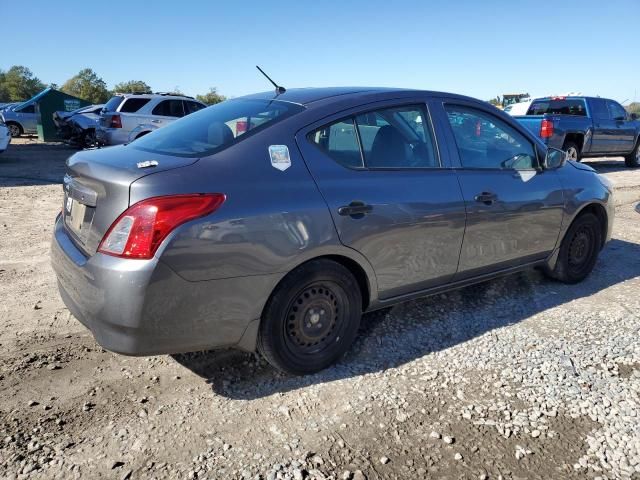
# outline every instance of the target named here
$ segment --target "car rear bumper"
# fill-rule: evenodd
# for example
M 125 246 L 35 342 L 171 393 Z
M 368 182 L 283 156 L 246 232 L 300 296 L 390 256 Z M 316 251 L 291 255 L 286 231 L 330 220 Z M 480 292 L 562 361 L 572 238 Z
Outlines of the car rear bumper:
M 119 145 L 124 144 L 129 142 L 129 132 L 121 128 L 108 128 L 98 127 L 96 130 L 96 139 L 99 144 L 108 146 L 113 145 Z
M 98 343 L 108 350 L 128 355 L 144 355 L 167 354 L 241 345 L 246 349 L 252 349 L 256 339 L 244 337 L 246 331 L 255 336 L 255 328 L 248 329 L 251 322 L 259 319 L 263 306 L 278 278 L 271 275 L 244 277 L 197 282 L 186 281 L 158 259 L 144 260 L 122 259 L 98 253 L 87 259 L 77 247 L 65 231 L 60 217 L 56 220 L 51 255 L 52 265 L 57 276 L 60 295 L 72 314 L 91 331 Z

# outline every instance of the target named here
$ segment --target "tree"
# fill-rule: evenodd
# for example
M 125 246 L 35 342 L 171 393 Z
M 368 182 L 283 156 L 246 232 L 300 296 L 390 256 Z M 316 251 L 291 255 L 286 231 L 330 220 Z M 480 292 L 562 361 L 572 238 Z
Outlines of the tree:
M 639 115 L 640 115 L 640 102 L 633 102 L 626 106 L 627 111 L 630 113 L 635 113 Z
M 114 92 L 121 93 L 152 93 L 151 87 L 143 81 L 139 80 L 132 80 L 123 82 L 116 84 L 114 88 Z
M 93 103 L 104 103 L 109 99 L 110 95 L 105 83 L 91 68 L 85 68 L 76 75 L 64 83 L 61 89 L 64 92 L 78 97 Z
M 211 87 L 209 92 L 203 95 L 197 95 L 196 98 L 199 101 L 208 105 L 213 105 L 221 102 L 227 99 L 226 97 L 218 93 L 216 87 Z
M 0 71 L 0 101 L 11 102 L 26 100 L 43 90 L 45 86 L 27 67 L 15 65 L 11 67 L 8 71 L 4 72 Z

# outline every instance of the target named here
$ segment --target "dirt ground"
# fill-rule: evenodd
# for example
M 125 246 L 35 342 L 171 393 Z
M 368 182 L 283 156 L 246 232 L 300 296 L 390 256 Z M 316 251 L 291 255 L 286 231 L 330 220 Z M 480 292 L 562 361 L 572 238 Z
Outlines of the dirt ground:
M 0 160 L 0 478 L 294 478 L 374 479 L 381 478 L 548 478 L 640 478 L 640 354 L 638 338 L 640 331 L 640 170 L 625 169 L 621 159 L 587 161 L 616 183 L 617 214 L 612 242 L 605 248 L 591 277 L 578 286 L 566 286 L 546 280 L 537 272 L 514 275 L 482 285 L 397 306 L 390 313 L 367 317 L 355 347 L 338 365 L 316 375 L 296 379 L 276 373 L 257 356 L 233 351 L 204 352 L 186 355 L 134 358 L 111 354 L 97 345 L 89 332 L 72 317 L 59 298 L 48 255 L 53 221 L 61 207 L 64 161 L 75 150 L 60 144 L 39 144 L 33 139 L 16 139 Z

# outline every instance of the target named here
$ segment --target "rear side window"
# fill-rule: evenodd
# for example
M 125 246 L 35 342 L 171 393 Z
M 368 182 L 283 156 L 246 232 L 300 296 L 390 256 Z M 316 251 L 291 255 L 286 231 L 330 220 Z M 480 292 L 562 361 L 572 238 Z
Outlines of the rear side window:
M 317 145 L 336 162 L 344 166 L 351 168 L 359 168 L 363 167 L 363 162 L 354 122 L 355 121 L 351 118 L 336 122 L 312 132 L 309 136 L 309 140 Z
M 184 116 L 183 103 L 181 100 L 165 100 L 156 105 L 153 109 L 151 114 L 155 115 L 173 117 L 180 117 Z
M 206 156 L 222 150 L 257 132 L 265 129 L 284 119 L 304 110 L 302 106 L 277 100 L 247 99 L 239 99 L 226 101 L 196 112 L 136 140 L 130 144 L 135 148 L 156 153 L 192 157 Z
M 119 95 L 113 97 L 104 105 L 103 110 L 109 112 L 115 112 L 120 104 L 124 99 L 124 97 Z
M 560 114 L 565 115 L 586 116 L 586 111 L 584 99 L 541 99 L 533 102 L 528 110 L 527 115 Z
M 184 101 L 185 116 L 186 115 L 190 114 L 205 108 L 206 108 L 206 106 L 197 102 L 191 101 Z
M 35 113 L 35 108 L 34 104 L 31 104 L 19 110 L 16 110 L 17 112 L 22 113 Z
M 125 113 L 133 113 L 139 111 L 143 106 L 147 104 L 150 100 L 149 98 L 128 98 L 121 107 L 119 111 Z
M 505 169 L 526 170 L 535 168 L 537 164 L 534 146 L 527 138 L 505 122 L 486 112 L 473 108 L 454 105 L 444 105 L 454 135 L 463 168 L 482 169 Z
M 592 115 L 594 119 L 604 120 L 609 119 L 609 112 L 607 106 L 606 101 L 602 99 L 591 99 L 590 103 L 592 111 Z
M 369 112 L 335 122 L 310 133 L 308 139 L 317 145 L 335 161 L 346 167 L 355 168 L 385 169 L 436 168 L 440 166 L 436 151 L 432 128 L 425 108 L 421 106 L 402 106 Z

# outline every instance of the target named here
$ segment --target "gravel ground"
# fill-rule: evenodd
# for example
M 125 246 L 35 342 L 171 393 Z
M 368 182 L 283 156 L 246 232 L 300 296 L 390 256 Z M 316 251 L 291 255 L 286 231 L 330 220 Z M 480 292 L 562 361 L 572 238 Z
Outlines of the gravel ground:
M 322 479 L 437 478 L 517 479 L 640 478 L 640 260 L 640 170 L 626 170 L 616 159 L 588 162 L 616 182 L 618 207 L 613 236 L 590 278 L 575 287 L 552 282 L 535 272 L 514 275 L 477 286 L 400 305 L 383 314 L 368 315 L 353 350 L 336 366 L 313 376 L 294 378 L 277 374 L 257 356 L 231 351 L 139 358 L 121 356 L 102 350 L 60 302 L 48 257 L 52 221 L 60 207 L 63 160 L 74 151 L 66 147 L 19 139 L 0 158 L 0 463 L 0 478 L 202 478 Z

